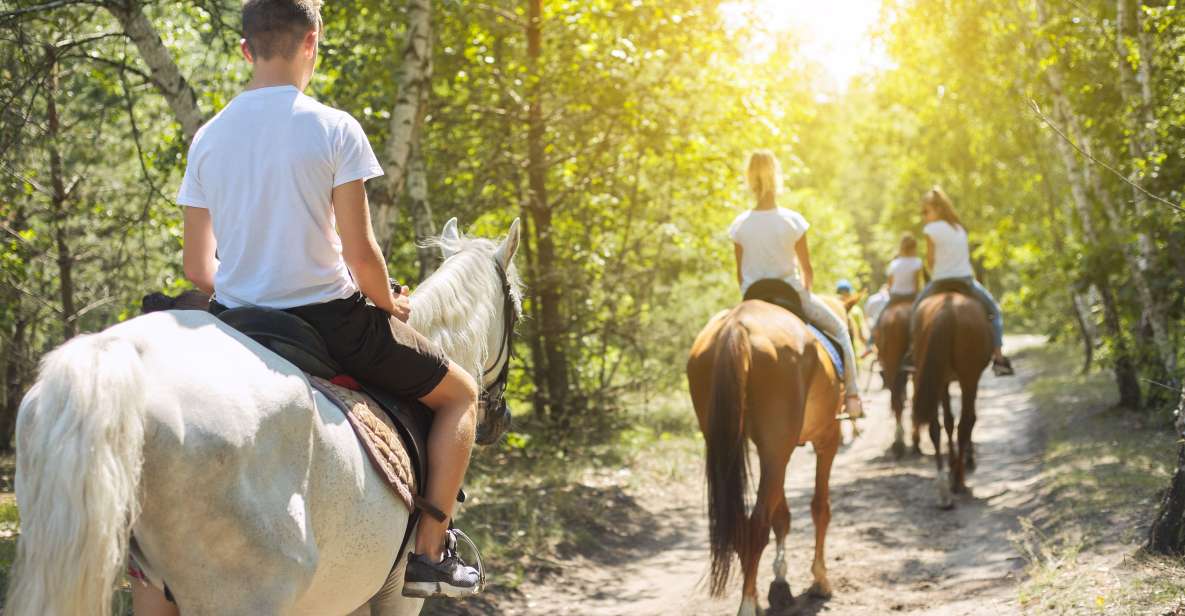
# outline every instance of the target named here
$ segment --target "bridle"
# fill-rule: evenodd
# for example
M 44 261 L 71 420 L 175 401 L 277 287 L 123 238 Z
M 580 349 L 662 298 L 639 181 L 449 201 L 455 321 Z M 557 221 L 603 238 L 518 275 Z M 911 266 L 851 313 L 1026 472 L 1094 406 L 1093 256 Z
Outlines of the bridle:
M 502 342 L 493 363 L 483 370 L 482 382 L 497 369 L 497 376 L 488 385 L 484 385 L 480 397 L 480 401 L 485 411 L 486 420 L 478 427 L 477 442 L 481 444 L 487 444 L 500 435 L 509 427 L 510 411 L 505 399 L 505 393 L 509 378 L 510 360 L 513 356 L 514 330 L 518 317 L 514 304 L 513 292 L 508 275 L 501 263 L 494 257 L 493 262 L 502 286 L 503 296 L 503 327 Z M 493 420 L 496 427 L 502 428 L 497 430 L 486 428 Z

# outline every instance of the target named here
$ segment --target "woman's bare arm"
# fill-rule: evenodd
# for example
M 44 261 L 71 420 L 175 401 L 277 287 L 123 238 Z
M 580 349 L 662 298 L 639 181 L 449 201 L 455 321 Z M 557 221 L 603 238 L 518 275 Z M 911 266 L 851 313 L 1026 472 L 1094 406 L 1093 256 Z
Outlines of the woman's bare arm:
M 738 287 L 743 285 L 742 274 L 743 247 L 738 243 L 734 242 L 734 248 L 736 267 L 736 278 Z
M 810 258 L 810 253 L 806 235 L 805 234 L 795 243 L 795 250 L 802 275 L 803 285 L 808 292 L 812 290 L 813 284 L 813 269 Z

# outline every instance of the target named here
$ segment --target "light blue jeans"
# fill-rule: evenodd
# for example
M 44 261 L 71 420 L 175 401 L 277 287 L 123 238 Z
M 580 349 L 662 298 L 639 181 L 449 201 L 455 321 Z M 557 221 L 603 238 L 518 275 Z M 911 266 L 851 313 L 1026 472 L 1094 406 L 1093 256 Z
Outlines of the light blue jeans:
M 961 277 L 949 279 L 936 279 L 931 281 L 918 295 L 914 303 L 914 310 L 927 297 L 932 294 L 934 284 L 943 280 L 956 280 L 966 283 L 986 309 L 992 326 L 995 348 L 1002 348 L 1004 327 L 1003 315 L 999 305 L 990 292 L 973 277 Z

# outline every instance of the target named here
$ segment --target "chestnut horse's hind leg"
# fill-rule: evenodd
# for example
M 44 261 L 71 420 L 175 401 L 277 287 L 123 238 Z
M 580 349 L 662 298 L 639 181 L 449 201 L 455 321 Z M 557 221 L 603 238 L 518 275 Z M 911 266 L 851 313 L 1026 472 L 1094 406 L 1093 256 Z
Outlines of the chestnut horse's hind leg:
M 786 527 L 789 527 L 789 514 L 785 504 L 784 485 L 786 468 L 795 445 L 791 442 L 774 443 L 758 436 L 757 442 L 759 456 L 761 460 L 761 474 L 756 501 L 749 520 L 747 537 L 738 550 L 742 565 L 743 574 L 742 603 L 738 614 L 745 616 L 758 613 L 757 603 L 756 580 L 761 556 L 768 542 L 772 523 L 779 509 L 786 508 Z
M 808 592 L 813 595 L 824 598 L 831 598 L 832 588 L 827 576 L 825 560 L 825 547 L 826 535 L 831 517 L 829 484 L 832 465 L 840 443 L 840 434 L 837 430 L 833 436 L 824 441 L 814 443 L 816 451 L 816 468 L 815 489 L 811 504 L 811 510 L 815 531 L 815 552 L 811 570 L 814 581 Z
M 786 539 L 789 531 L 791 519 L 790 512 L 783 491 L 783 495 L 774 511 L 772 518 L 772 526 L 775 538 L 775 556 L 773 564 L 773 570 L 775 577 L 769 588 L 768 601 L 771 610 L 777 611 L 793 605 L 793 596 L 788 581 L 786 580 L 787 568 L 785 553 Z
M 956 456 L 952 464 L 952 489 L 958 493 L 968 492 L 965 481 L 965 473 L 974 467 L 971 439 L 972 430 L 976 422 L 975 400 L 977 396 L 978 378 L 965 380 L 960 384 L 962 403 L 958 427 L 958 444 Z
M 956 422 L 952 409 L 949 385 L 942 391 L 941 403 L 943 414 L 942 418 L 943 426 L 947 439 L 948 452 L 947 455 L 949 466 L 951 470 L 951 490 L 956 491 L 954 480 L 956 464 L 956 458 L 958 450 L 954 438 L 954 433 Z
M 950 509 L 953 505 L 953 500 L 951 495 L 949 479 L 943 467 L 942 448 L 940 418 L 936 416 L 933 421 L 929 424 L 929 431 L 930 439 L 935 450 L 935 456 L 937 471 L 936 482 L 936 486 L 938 494 L 938 507 L 944 509 Z

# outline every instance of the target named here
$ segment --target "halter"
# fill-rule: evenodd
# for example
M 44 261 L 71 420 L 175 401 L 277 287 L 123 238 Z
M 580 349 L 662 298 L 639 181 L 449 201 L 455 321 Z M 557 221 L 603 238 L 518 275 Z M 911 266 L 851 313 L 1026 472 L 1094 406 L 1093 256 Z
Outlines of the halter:
M 517 319 L 517 313 L 514 308 L 512 289 L 509 279 L 504 267 L 494 258 L 494 266 L 502 285 L 503 297 L 503 329 L 502 342 L 495 360 L 483 371 L 482 382 L 497 369 L 497 376 L 490 384 L 484 386 L 480 398 L 488 416 L 483 425 L 489 421 L 488 414 L 492 411 L 500 412 L 500 416 L 496 421 L 509 421 L 510 413 L 505 401 L 505 391 L 508 383 L 510 368 L 510 360 L 513 355 L 514 329 Z

